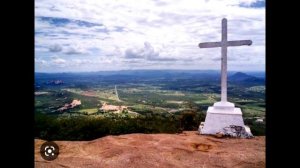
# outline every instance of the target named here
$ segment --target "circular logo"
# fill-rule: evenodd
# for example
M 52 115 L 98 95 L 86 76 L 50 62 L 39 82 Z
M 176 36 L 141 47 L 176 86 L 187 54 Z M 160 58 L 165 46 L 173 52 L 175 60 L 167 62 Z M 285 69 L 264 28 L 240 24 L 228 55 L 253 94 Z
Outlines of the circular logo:
M 40 153 L 42 157 L 42 158 L 48 161 L 52 161 L 52 160 L 56 159 L 59 153 L 59 148 L 57 144 L 51 141 L 43 143 L 40 149 Z

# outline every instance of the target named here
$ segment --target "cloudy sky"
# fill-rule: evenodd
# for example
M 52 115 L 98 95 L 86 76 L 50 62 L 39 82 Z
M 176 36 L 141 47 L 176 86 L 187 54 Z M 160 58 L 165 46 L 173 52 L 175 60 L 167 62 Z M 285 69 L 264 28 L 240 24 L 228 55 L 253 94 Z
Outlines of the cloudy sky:
M 145 69 L 183 69 L 206 70 L 220 70 L 221 48 L 200 49 L 197 45 L 201 42 L 213 42 L 221 40 L 221 19 L 225 17 L 228 19 L 228 40 L 253 40 L 252 46 L 230 47 L 228 51 L 228 70 L 250 71 L 265 70 L 265 2 L 260 0 L 35 0 L 35 72 L 64 72 L 122 70 Z

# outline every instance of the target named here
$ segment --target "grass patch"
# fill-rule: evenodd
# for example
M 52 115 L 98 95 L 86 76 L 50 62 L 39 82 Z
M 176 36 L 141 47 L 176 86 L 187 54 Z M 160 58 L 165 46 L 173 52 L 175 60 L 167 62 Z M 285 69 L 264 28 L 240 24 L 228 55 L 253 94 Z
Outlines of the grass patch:
M 93 114 L 98 112 L 98 109 L 96 108 L 92 108 L 88 109 L 80 109 L 79 112 L 90 114 Z

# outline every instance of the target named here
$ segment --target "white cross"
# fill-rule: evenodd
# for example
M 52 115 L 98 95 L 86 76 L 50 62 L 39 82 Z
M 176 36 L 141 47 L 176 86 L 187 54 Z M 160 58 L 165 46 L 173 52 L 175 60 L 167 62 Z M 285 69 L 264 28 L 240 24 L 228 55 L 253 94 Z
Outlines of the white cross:
M 227 20 L 228 19 L 224 18 L 222 20 L 222 37 L 221 42 L 213 42 L 199 43 L 199 47 L 202 48 L 206 48 L 221 47 L 221 102 L 227 102 L 227 47 L 232 46 L 233 46 L 251 45 L 253 41 L 249 40 L 229 41 L 227 41 Z

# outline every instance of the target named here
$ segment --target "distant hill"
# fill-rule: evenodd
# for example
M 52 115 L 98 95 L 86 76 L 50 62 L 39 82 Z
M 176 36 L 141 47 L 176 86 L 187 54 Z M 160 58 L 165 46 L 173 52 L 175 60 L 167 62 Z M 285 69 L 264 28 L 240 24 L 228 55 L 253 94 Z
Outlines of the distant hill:
M 67 80 L 68 79 L 74 78 L 78 79 L 89 78 L 99 79 L 101 78 L 104 80 L 112 80 L 119 81 L 124 80 L 128 81 L 133 80 L 156 79 L 168 79 L 166 80 L 173 79 L 199 79 L 208 80 L 215 79 L 219 77 L 219 71 L 207 70 L 124 70 L 120 71 L 109 71 L 87 72 L 78 72 L 56 73 L 46 73 L 36 72 L 35 75 L 35 79 L 39 80 L 42 79 L 54 80 L 61 79 Z
M 228 81 L 235 83 L 247 83 L 252 85 L 255 84 L 260 85 L 264 85 L 265 81 L 265 79 L 263 78 L 261 78 L 249 75 L 245 73 L 239 72 L 236 73 L 228 77 Z
M 187 85 L 183 87 L 197 86 L 201 83 L 207 83 L 220 84 L 220 71 L 208 70 L 125 70 L 121 71 L 110 71 L 88 72 L 84 72 L 50 73 L 45 73 L 35 72 L 35 84 L 40 87 L 49 81 L 55 81 L 60 80 L 64 81 L 65 85 L 63 86 L 68 86 L 68 84 L 83 84 L 85 85 L 93 83 L 110 83 L 114 84 L 127 83 L 139 83 L 148 82 L 156 83 L 164 81 L 164 82 L 177 81 L 176 88 L 181 85 Z M 264 77 L 264 72 L 248 72 L 244 73 L 240 72 L 228 71 L 228 81 L 234 84 L 249 86 L 264 85 L 265 80 Z M 173 87 L 167 89 L 174 89 Z
M 236 81 L 240 81 L 247 80 L 253 78 L 257 78 L 255 77 L 241 72 L 238 72 L 229 77 L 229 80 Z

